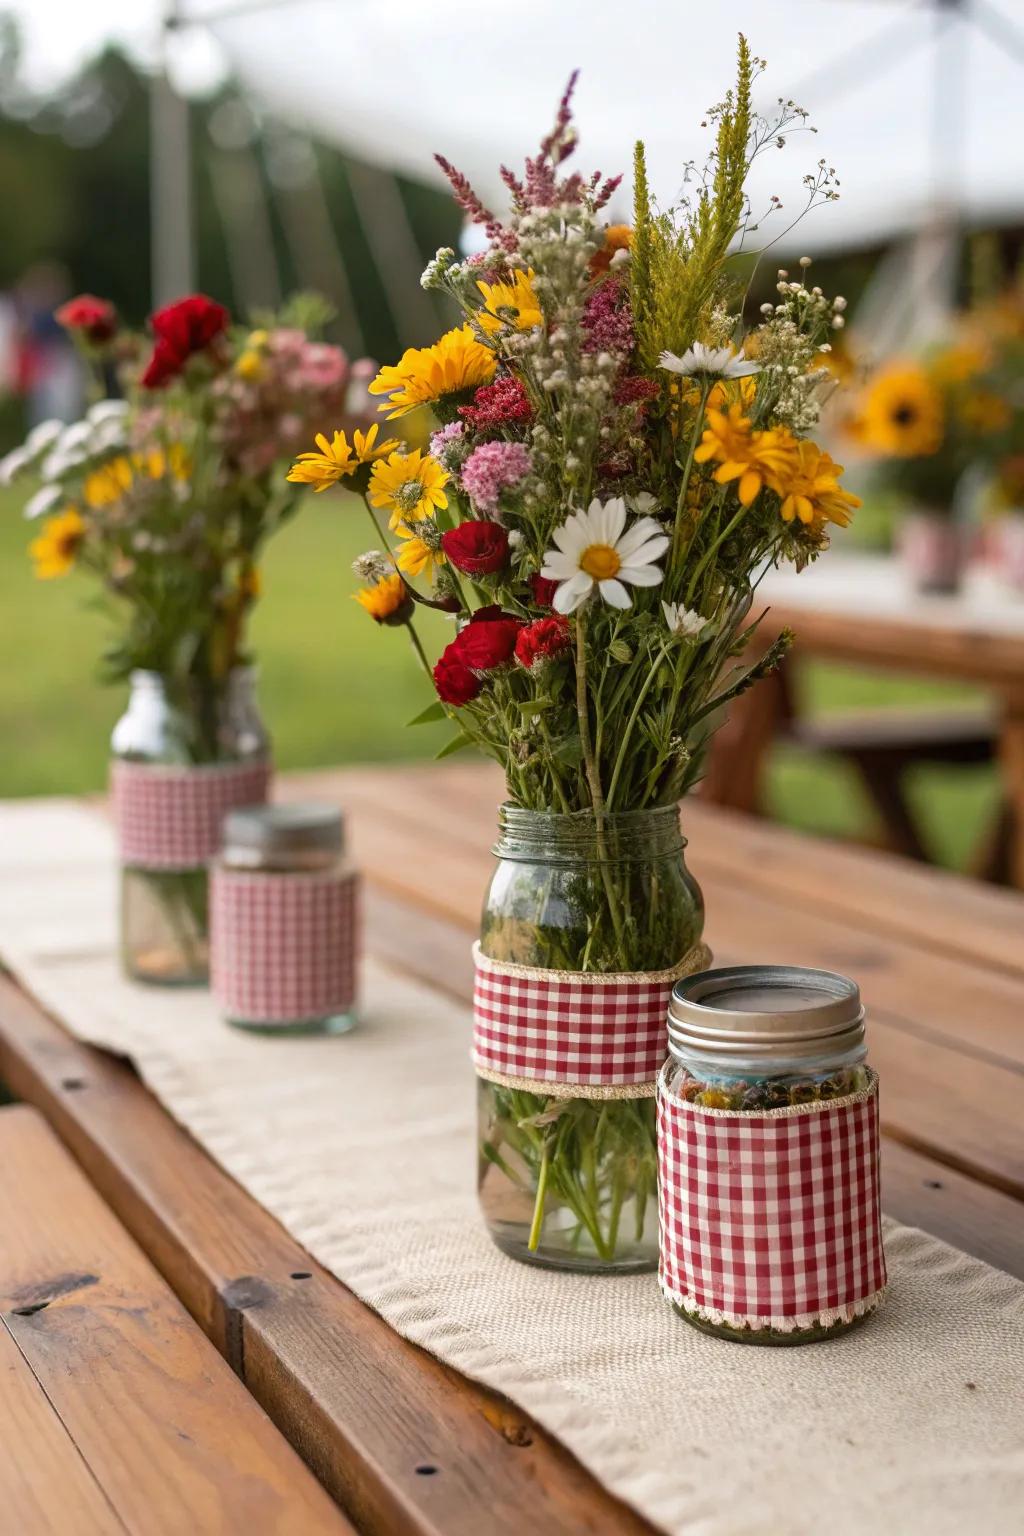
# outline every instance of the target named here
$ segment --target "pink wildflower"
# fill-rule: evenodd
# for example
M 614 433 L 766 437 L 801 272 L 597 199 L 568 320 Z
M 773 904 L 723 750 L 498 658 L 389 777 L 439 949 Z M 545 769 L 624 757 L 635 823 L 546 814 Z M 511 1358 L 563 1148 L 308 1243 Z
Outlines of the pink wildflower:
M 602 283 L 586 302 L 582 319 L 585 336 L 583 350 L 590 353 L 607 352 L 621 356 L 630 354 L 636 345 L 627 293 L 624 286 L 612 278 Z
M 513 442 L 495 441 L 482 444 L 471 453 L 462 468 L 461 477 L 462 486 L 480 512 L 490 515 L 498 514 L 501 492 L 518 484 L 531 472 L 532 464 L 530 454 L 523 444 Z

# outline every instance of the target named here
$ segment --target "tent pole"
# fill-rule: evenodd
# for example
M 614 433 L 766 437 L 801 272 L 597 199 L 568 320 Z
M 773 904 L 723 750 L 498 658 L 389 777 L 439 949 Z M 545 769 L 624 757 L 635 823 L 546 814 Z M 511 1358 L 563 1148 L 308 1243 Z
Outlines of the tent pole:
M 167 72 L 168 37 L 180 20 L 177 0 L 170 0 L 163 20 L 160 67 L 153 77 L 150 91 L 151 298 L 155 308 L 191 291 L 195 287 L 190 129 L 189 103 L 173 89 Z

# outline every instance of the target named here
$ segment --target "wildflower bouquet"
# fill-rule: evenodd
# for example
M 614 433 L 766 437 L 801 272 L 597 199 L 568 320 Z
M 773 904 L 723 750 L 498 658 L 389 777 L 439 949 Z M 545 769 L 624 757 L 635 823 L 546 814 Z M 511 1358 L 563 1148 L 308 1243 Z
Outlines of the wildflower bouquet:
M 769 123 L 751 110 L 751 83 L 761 66 L 740 39 L 737 86 L 711 114 L 717 140 L 703 173 L 689 168 L 681 202 L 659 211 L 648 189 L 643 145 L 636 146 L 633 225 L 608 224 L 607 211 L 621 180 L 561 170 L 575 147 L 568 88 L 551 131 L 521 177 L 502 169 L 512 212 L 499 222 L 458 172 L 441 159 L 461 207 L 487 231 L 487 251 L 462 263 L 442 249 L 422 279 L 458 304 L 463 322 L 429 348 L 409 350 L 370 385 L 391 420 L 426 404 L 438 420 L 427 455 L 389 443 L 352 447 L 340 432 L 300 459 L 291 474 L 320 488 L 346 479 L 364 492 L 381 545 L 357 563 L 361 602 L 378 621 L 407 626 L 415 639 L 414 604 L 426 601 L 452 613 L 456 633 L 430 670 L 438 700 L 421 718 L 451 717 L 458 730 L 446 751 L 475 745 L 502 763 L 508 787 L 498 871 L 484 912 L 483 955 L 551 972 L 658 973 L 672 969 L 701 939 L 701 900 L 682 864 L 676 804 L 699 777 L 703 750 L 726 705 L 779 662 L 785 637 L 748 665 L 740 659 L 757 621 L 749 615 L 759 574 L 774 562 L 808 563 L 827 545 L 829 524 L 845 525 L 858 501 L 840 487 L 841 468 L 809 437 L 830 379 L 821 362 L 845 305 L 784 272 L 753 328 L 744 326 L 744 241 L 755 226 L 743 189 L 752 159 L 805 120 L 788 102 Z M 482 1195 L 497 1241 L 523 1258 L 595 1268 L 651 1263 L 656 1247 L 654 1102 L 644 1092 L 589 1099 L 490 1080 L 482 1083 Z M 833 173 L 823 161 L 807 180 L 807 206 L 836 197 Z
M 344 413 L 353 370 L 340 349 L 308 338 L 306 328 L 325 318 L 320 300 L 298 299 L 282 317 L 257 330 L 232 327 L 226 309 L 203 295 L 190 295 L 152 315 L 150 339 L 123 329 L 110 303 L 84 295 L 58 312 L 93 372 L 95 400 L 82 420 L 68 427 L 46 422 L 0 464 L 0 480 L 40 480 L 24 511 L 42 527 L 29 546 L 38 577 L 47 581 L 75 570 L 94 578 L 115 631 L 104 662 L 109 680 L 133 679 L 130 709 L 115 731 L 114 758 L 161 770 L 219 767 L 202 780 L 211 795 L 261 798 L 266 778 L 229 774 L 231 764 L 267 759 L 268 745 L 249 693 L 245 626 L 259 592 L 259 560 L 267 539 L 294 513 L 299 497 L 279 469 L 324 413 Z M 206 853 L 188 838 L 188 847 L 143 848 L 147 827 L 216 825 L 217 817 L 182 804 L 184 778 L 133 778 L 133 855 L 121 844 L 124 867 L 123 934 L 128 971 L 164 981 L 199 978 L 205 971 Z M 123 398 L 101 398 L 116 376 Z
M 39 578 L 50 579 L 81 569 L 97 580 L 118 633 L 105 658 L 107 676 L 116 681 L 141 668 L 184 684 L 215 684 L 245 659 L 245 620 L 258 594 L 258 564 L 265 542 L 298 507 L 298 495 L 275 472 L 325 413 L 345 410 L 351 368 L 340 349 L 309 339 L 300 322 L 321 319 L 320 301 L 300 300 L 280 325 L 255 331 L 231 327 L 228 311 L 201 294 L 171 304 L 152 317 L 152 342 L 123 329 L 108 303 L 83 295 L 58 313 L 96 371 L 97 394 L 115 371 L 125 397 L 96 399 L 82 420 L 68 427 L 45 422 L 0 463 L 0 482 L 32 477 L 42 482 L 25 506 L 26 517 L 43 521 L 30 549 Z

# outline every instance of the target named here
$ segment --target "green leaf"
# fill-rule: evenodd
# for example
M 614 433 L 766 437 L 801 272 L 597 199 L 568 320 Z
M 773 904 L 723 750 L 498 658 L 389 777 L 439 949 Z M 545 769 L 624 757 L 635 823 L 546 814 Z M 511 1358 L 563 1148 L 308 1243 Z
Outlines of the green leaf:
M 416 716 L 407 723 L 408 727 L 439 721 L 447 717 L 444 707 L 440 701 L 435 700 Z
M 473 739 L 466 732 L 462 732 L 450 741 L 435 754 L 435 760 L 439 760 L 453 754 L 470 746 L 474 745 Z
M 554 706 L 555 701 L 550 698 L 540 698 L 516 702 L 516 708 L 525 716 L 535 715 Z

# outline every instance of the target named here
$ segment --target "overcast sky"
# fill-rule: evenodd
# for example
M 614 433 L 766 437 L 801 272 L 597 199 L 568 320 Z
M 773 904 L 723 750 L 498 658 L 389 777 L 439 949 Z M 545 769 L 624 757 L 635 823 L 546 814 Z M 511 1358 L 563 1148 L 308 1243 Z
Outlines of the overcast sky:
M 16 15 L 22 32 L 26 75 L 30 84 L 41 91 L 60 81 L 111 38 L 127 46 L 134 55 L 152 61 L 167 0 L 52 0 L 0 0 L 0 9 Z M 188 77 L 178 83 L 201 89 L 216 75 L 220 61 L 208 36 L 195 28 L 177 42 L 176 50 L 179 72 Z

